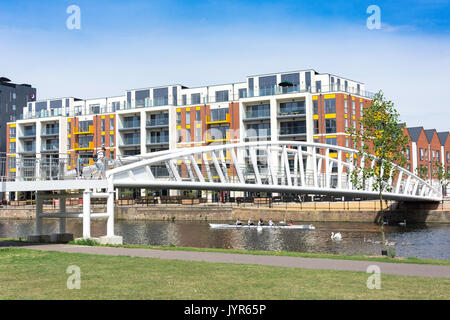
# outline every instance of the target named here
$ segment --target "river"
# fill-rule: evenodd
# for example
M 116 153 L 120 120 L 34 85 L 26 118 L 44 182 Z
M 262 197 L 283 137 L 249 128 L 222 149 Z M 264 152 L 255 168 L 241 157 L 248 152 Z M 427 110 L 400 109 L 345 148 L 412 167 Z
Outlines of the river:
M 234 229 L 228 230 L 210 229 L 208 222 L 186 221 L 167 222 L 161 221 L 117 221 L 115 225 L 115 233 L 123 237 L 124 243 L 135 244 L 166 245 L 213 248 L 227 248 L 253 250 L 288 251 L 316 253 L 350 254 L 380 254 L 381 244 L 373 242 L 381 240 L 380 227 L 371 223 L 339 222 L 319 222 L 311 223 L 317 228 L 313 230 L 285 230 L 279 229 L 258 231 L 254 229 Z M 389 241 L 396 243 L 394 247 L 398 256 L 450 260 L 450 224 L 410 224 L 405 226 L 393 225 L 385 226 L 386 236 Z M 25 238 L 34 231 L 34 220 L 0 220 L 0 238 Z M 82 220 L 67 220 L 67 232 L 73 233 L 75 237 L 82 237 Z M 106 221 L 92 221 L 92 237 L 106 235 Z M 48 234 L 58 232 L 58 220 L 45 220 L 43 224 L 44 233 Z M 342 240 L 338 242 L 330 240 L 331 232 L 341 232 Z

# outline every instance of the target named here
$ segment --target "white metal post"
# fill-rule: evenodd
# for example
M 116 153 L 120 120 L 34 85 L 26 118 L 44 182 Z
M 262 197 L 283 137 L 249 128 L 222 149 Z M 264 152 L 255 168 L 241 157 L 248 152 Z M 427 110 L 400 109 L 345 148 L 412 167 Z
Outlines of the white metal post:
M 66 213 L 66 199 L 63 192 L 60 192 L 59 205 L 59 210 L 61 215 L 65 215 Z M 66 233 L 66 218 L 62 217 L 60 217 L 59 220 L 59 233 L 62 234 Z
M 114 190 L 112 189 L 113 190 L 109 190 L 108 194 L 107 203 L 107 211 L 108 215 L 107 222 L 107 236 L 110 237 L 114 236 Z
M 35 231 L 35 235 L 41 235 L 42 233 L 42 220 L 41 215 L 43 212 L 43 200 L 42 193 L 40 192 L 36 192 L 36 216 Z
M 89 189 L 84 191 L 83 196 L 83 238 L 88 239 L 86 238 L 91 238 L 90 218 L 91 210 L 90 206 L 91 198 L 91 192 Z

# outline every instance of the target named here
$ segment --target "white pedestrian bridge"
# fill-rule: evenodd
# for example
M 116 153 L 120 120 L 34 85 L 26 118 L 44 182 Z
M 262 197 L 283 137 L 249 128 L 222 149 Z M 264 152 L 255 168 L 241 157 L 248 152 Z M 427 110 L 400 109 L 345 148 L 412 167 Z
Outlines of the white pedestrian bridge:
M 0 184 L 0 192 L 36 191 L 36 215 L 37 220 L 36 235 L 40 234 L 40 217 L 51 217 L 63 219 L 71 217 L 83 217 L 84 225 L 83 237 L 90 237 L 90 218 L 108 217 L 107 235 L 113 237 L 115 188 L 124 188 L 204 190 L 221 190 L 243 192 L 261 192 L 358 197 L 378 199 L 380 193 L 373 188 L 373 180 L 365 181 L 362 189 L 357 189 L 351 181 L 350 174 L 356 165 L 361 166 L 367 165 L 368 161 L 357 158 L 357 150 L 332 145 L 292 141 L 256 141 L 241 143 L 204 146 L 163 151 L 107 161 L 104 165 L 105 170 L 99 172 L 96 166 L 86 166 L 79 170 L 73 169 L 75 160 L 62 155 L 32 158 L 22 157 L 14 160 L 15 176 L 3 174 Z M 393 165 L 382 197 L 387 200 L 408 201 L 442 201 L 441 189 L 431 184 L 401 167 Z M 61 211 L 57 214 L 42 214 L 42 199 L 49 197 L 42 191 L 58 191 L 61 198 L 74 197 L 74 194 L 65 194 L 69 190 L 80 190 L 79 197 L 83 197 L 83 213 L 66 213 L 65 208 L 65 201 L 60 201 Z M 107 198 L 107 209 L 105 213 L 90 213 L 90 198 Z M 4 171 L 8 172 L 10 158 L 6 158 L 3 163 Z M 65 225 L 60 224 L 61 233 L 65 233 Z M 376 161 L 370 161 L 372 167 Z

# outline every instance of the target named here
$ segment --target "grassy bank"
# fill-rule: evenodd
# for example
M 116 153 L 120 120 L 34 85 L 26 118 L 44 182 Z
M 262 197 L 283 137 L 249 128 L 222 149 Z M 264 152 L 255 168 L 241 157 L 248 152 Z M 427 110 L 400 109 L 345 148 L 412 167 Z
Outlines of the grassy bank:
M 398 257 L 394 258 L 378 256 L 358 255 L 344 255 L 330 254 L 308 253 L 297 252 L 277 251 L 257 251 L 247 250 L 229 249 L 207 248 L 180 247 L 176 246 L 157 246 L 145 245 L 125 244 L 123 245 L 104 245 L 112 247 L 137 248 L 144 249 L 164 250 L 183 251 L 206 252 L 231 253 L 238 254 L 268 255 L 273 256 L 288 256 L 292 257 L 317 258 L 351 260 L 398 263 L 428 264 L 441 265 L 450 265 L 450 260 L 443 260 L 421 259 L 413 257 L 403 258 L 405 257 Z M 95 245 L 100 245 L 89 241 L 87 242 L 70 242 L 70 244 Z
M 261 266 L 167 260 L 144 258 L 37 251 L 18 248 L 0 248 L 0 299 L 450 299 L 450 279 L 444 279 L 382 275 L 381 290 L 369 290 L 366 286 L 368 274 L 359 272 L 311 270 Z M 69 265 L 75 265 L 81 268 L 81 290 L 68 290 L 66 285 L 69 275 L 65 271 Z

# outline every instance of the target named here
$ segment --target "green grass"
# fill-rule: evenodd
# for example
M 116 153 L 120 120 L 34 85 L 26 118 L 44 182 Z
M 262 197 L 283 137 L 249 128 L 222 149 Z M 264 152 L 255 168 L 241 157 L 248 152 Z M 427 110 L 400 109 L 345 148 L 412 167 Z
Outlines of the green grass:
M 0 253 L 0 299 L 253 299 L 419 299 L 450 299 L 450 279 L 446 279 L 381 275 L 381 290 L 368 290 L 366 284 L 369 274 L 359 272 L 314 270 L 250 265 L 228 264 L 114 256 L 39 251 L 16 248 L 1 248 Z M 79 266 L 81 270 L 81 290 L 68 290 L 66 285 L 69 275 L 65 271 L 69 265 Z
M 257 251 L 247 250 L 229 249 L 207 248 L 182 247 L 174 246 L 162 246 L 140 245 L 135 244 L 115 245 L 104 245 L 94 244 L 94 245 L 114 247 L 134 248 L 145 249 L 163 250 L 182 251 L 207 252 L 229 253 L 238 254 L 266 255 L 275 256 L 288 256 L 293 257 L 316 258 L 336 259 L 345 260 L 371 261 L 378 262 L 404 263 L 421 264 L 450 265 L 450 260 L 443 260 L 421 259 L 412 257 L 404 258 L 399 257 L 394 258 L 378 256 L 358 255 L 348 255 L 326 254 L 294 252 L 282 251 Z M 72 241 L 68 244 L 80 244 Z

